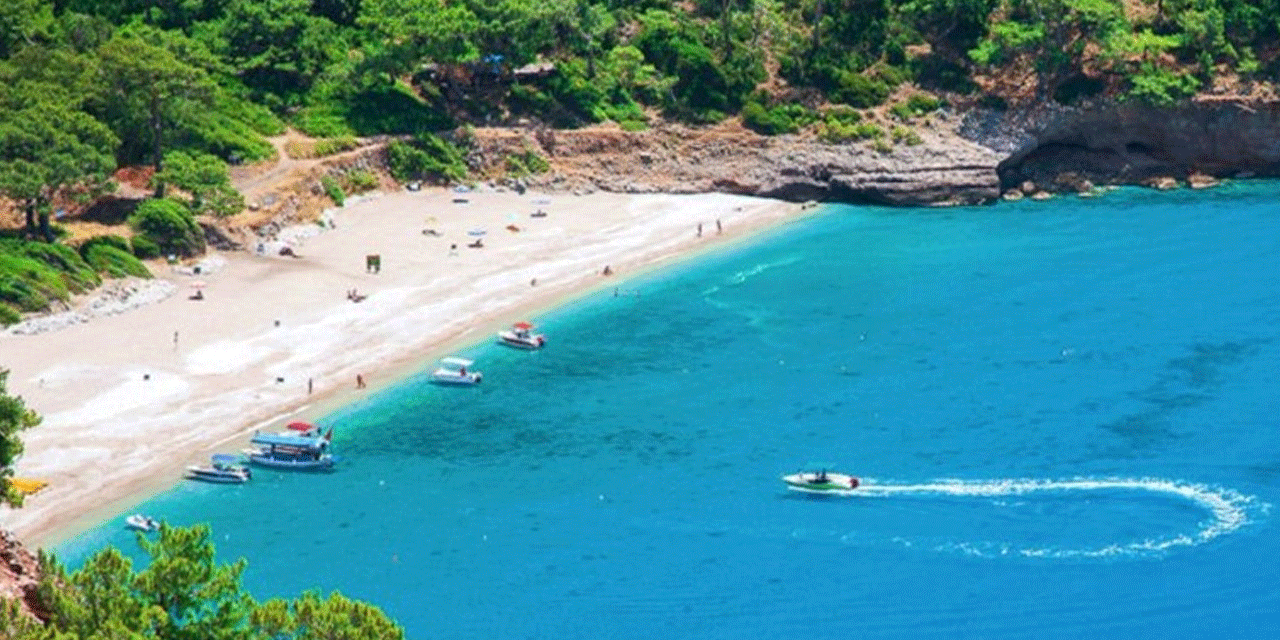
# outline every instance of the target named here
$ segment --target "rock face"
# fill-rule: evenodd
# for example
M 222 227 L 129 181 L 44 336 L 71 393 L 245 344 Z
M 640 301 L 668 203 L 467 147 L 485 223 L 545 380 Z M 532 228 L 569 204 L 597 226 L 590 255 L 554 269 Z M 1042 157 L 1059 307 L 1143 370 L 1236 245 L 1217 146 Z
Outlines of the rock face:
M 532 132 L 508 129 L 477 130 L 476 146 L 468 160 L 474 169 L 498 166 L 509 155 L 531 148 L 550 161 L 553 170 L 523 179 L 522 185 L 556 191 L 586 191 L 689 193 L 722 192 L 778 198 L 793 201 L 822 200 L 911 206 L 983 203 L 993 200 L 1000 194 L 996 168 L 1004 155 L 941 130 L 920 132 L 922 141 L 919 145 L 896 144 L 881 152 L 868 143 L 831 144 L 797 136 L 761 136 L 737 126 L 728 125 L 710 129 L 690 129 L 673 125 L 639 133 L 607 128 Z
M 8 530 L 0 529 L 0 599 L 18 599 L 23 610 L 34 617 L 39 615 L 33 608 L 35 591 L 39 578 L 39 563 L 34 554 L 23 546 Z
M 1010 154 L 997 168 L 1004 188 L 1029 180 L 1044 188 L 1071 190 L 1071 184 L 1086 180 L 1096 184 L 1129 184 L 1165 187 L 1184 180 L 1196 186 L 1208 186 L 1217 178 L 1245 175 L 1280 176 L 1280 102 L 1203 98 L 1185 105 L 1165 109 L 1130 103 L 1100 103 L 1081 109 L 1042 104 L 1031 110 L 1001 114 L 972 112 L 960 130 L 975 142 Z

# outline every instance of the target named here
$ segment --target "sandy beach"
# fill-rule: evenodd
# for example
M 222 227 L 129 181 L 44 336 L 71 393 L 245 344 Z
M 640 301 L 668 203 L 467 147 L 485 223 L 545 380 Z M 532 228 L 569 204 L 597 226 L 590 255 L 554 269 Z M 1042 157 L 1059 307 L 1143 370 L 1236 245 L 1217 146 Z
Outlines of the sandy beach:
M 689 196 L 596 194 L 581 196 L 428 190 L 377 195 L 334 210 L 325 217 L 333 224 L 311 224 L 285 230 L 253 251 L 210 254 L 195 274 L 192 265 L 151 265 L 158 282 L 142 283 L 143 304 L 35 333 L 0 332 L 0 367 L 11 370 L 7 389 L 44 417 L 41 425 L 22 434 L 26 448 L 15 475 L 47 481 L 50 486 L 28 499 L 24 508 L 2 511 L 3 524 L 32 546 L 46 546 L 71 537 L 154 493 L 181 481 L 182 469 L 219 451 L 239 451 L 255 429 L 280 428 L 288 420 L 317 418 L 355 396 L 391 382 L 452 348 L 484 341 L 498 329 L 596 289 L 610 289 L 644 271 L 794 219 L 806 213 L 798 204 L 718 194 Z M 101 308 L 101 293 L 77 302 Z M 380 270 L 367 269 L 368 255 L 380 256 Z M 297 257 L 278 255 L 286 243 Z M 353 290 L 365 298 L 355 303 L 346 295 Z M 544 327 L 554 344 L 555 327 Z M 357 375 L 369 386 L 357 390 Z

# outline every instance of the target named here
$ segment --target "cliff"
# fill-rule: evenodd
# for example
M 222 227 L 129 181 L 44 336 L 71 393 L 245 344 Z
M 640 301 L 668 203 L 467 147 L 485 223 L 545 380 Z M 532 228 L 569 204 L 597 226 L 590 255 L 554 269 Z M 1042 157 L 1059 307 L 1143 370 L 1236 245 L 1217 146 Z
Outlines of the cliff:
M 5 529 L 0 529 L 0 599 L 17 599 L 23 611 L 34 616 L 37 614 L 33 608 L 35 591 L 39 578 L 39 563 L 35 555 L 18 541 L 11 532 Z

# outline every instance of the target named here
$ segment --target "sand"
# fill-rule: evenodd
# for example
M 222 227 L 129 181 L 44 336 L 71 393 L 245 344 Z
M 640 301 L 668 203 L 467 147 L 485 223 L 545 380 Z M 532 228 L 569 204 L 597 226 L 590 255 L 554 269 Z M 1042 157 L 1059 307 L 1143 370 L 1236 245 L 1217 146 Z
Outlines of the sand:
M 332 227 L 315 224 L 282 230 L 276 243 L 206 257 L 196 275 L 190 265 L 151 265 L 158 282 L 140 284 L 133 303 L 52 323 L 63 327 L 32 334 L 0 333 L 0 368 L 9 368 L 8 390 L 44 417 L 41 425 L 24 433 L 25 450 L 14 475 L 48 481 L 50 486 L 27 499 L 24 508 L 0 511 L 0 522 L 32 546 L 47 546 L 68 539 L 180 481 L 185 465 L 207 461 L 210 453 L 239 451 L 255 429 L 281 429 L 287 421 L 312 419 L 408 374 L 456 348 L 486 340 L 504 326 L 593 291 L 609 291 L 642 271 L 731 242 L 806 214 L 803 206 L 763 199 L 715 194 L 689 196 L 597 194 L 581 196 L 426 190 L 378 195 L 331 211 Z M 78 306 L 104 308 L 101 294 L 80 301 Z M 366 255 L 380 255 L 380 271 L 366 270 Z M 346 295 L 353 288 L 367 298 L 353 303 Z M 286 242 L 298 257 L 277 255 Z M 554 345 L 555 326 L 544 328 Z M 466 246 L 479 236 L 484 248 Z M 199 288 L 205 299 L 188 299 Z M 369 386 L 356 389 L 357 375 Z

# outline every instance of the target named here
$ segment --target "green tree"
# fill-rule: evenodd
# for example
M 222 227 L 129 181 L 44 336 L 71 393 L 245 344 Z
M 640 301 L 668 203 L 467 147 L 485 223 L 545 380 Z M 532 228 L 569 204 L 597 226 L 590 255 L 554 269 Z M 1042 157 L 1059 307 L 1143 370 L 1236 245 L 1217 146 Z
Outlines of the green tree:
M 7 58 L 22 47 L 39 41 L 51 39 L 54 24 L 52 0 L 7 0 L 0 4 L 0 58 Z
M 387 74 L 392 82 L 400 74 L 416 69 L 424 62 L 448 64 L 478 59 L 479 53 L 473 39 L 480 29 L 480 23 L 475 13 L 463 3 L 445 2 L 441 0 L 365 0 L 357 24 L 363 29 L 370 31 L 382 44 L 368 49 L 367 53 L 376 59 L 374 66 Z
M 40 233 L 50 243 L 54 238 L 49 222 L 50 204 L 54 196 L 65 189 L 78 187 L 95 188 L 105 183 L 115 163 L 111 151 L 117 140 L 108 128 L 88 114 L 62 101 L 59 94 L 38 83 L 22 83 L 1 89 L 0 104 L 0 193 L 19 203 L 25 214 L 28 233 L 35 234 L 38 218 Z M 7 107 L 17 102 L 27 103 L 25 107 L 14 109 Z
M 135 231 L 157 245 L 163 254 L 170 255 L 190 256 L 203 252 L 205 245 L 203 231 L 183 204 L 167 198 L 145 200 L 129 217 L 128 222 Z
M 38 607 L 48 615 L 48 623 L 37 629 L 12 604 L 0 607 L 0 637 L 22 640 L 111 640 L 154 638 L 169 640 L 404 640 L 403 630 L 375 606 L 351 600 L 336 593 L 323 600 L 316 593 L 307 593 L 295 600 L 275 599 L 259 604 L 243 589 L 241 578 L 246 565 L 244 559 L 231 564 L 217 563 L 208 525 L 186 528 L 162 526 L 158 538 L 152 541 L 139 533 L 138 542 L 149 557 L 148 565 L 139 572 L 116 548 L 108 548 L 92 556 L 75 573 L 68 573 L 52 555 L 41 552 L 41 579 L 37 591 Z
M 264 603 L 255 610 L 251 617 L 251 627 L 263 637 L 280 640 L 404 640 L 404 631 L 376 607 L 349 599 L 335 592 L 323 601 L 315 592 L 307 592 L 296 600 L 273 599 Z
M 99 49 L 101 85 L 108 91 L 105 98 L 117 132 L 124 140 L 149 141 L 153 166 L 157 175 L 162 172 L 166 135 L 180 120 L 198 117 L 195 112 L 199 107 L 211 104 L 214 86 L 205 70 L 180 58 L 173 49 L 193 44 L 174 34 L 164 35 L 150 31 L 120 33 Z M 157 184 L 157 196 L 163 196 L 164 183 Z
M 278 95 L 305 93 L 319 75 L 345 55 L 346 46 L 335 24 L 328 19 L 311 15 L 311 0 L 231 0 L 219 22 L 220 52 L 246 85 L 260 93 Z
M 34 411 L 26 407 L 22 397 L 7 394 L 7 379 L 10 372 L 6 369 L 0 369 L 0 479 L 4 480 L 4 490 L 0 498 L 0 502 L 14 506 L 22 506 L 22 494 L 14 489 L 8 481 L 13 475 L 13 466 L 24 450 L 23 444 L 20 438 L 20 432 L 37 425 L 41 422 L 40 416 Z
M 244 209 L 244 198 L 231 185 L 226 162 L 216 156 L 196 151 L 191 152 L 176 150 L 166 154 L 164 171 L 153 179 L 176 187 L 190 195 L 188 206 L 195 215 L 208 214 L 221 216 L 232 215 Z

